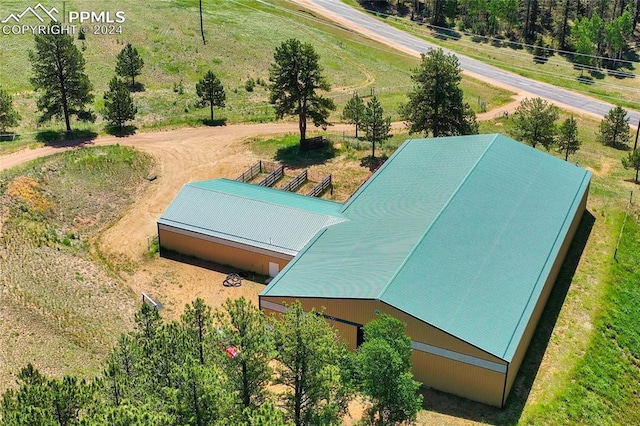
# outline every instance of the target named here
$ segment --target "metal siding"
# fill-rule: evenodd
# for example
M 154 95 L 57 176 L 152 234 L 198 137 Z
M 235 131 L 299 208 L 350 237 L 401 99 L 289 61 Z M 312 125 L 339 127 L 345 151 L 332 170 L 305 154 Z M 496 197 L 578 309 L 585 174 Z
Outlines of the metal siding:
M 342 341 L 352 350 L 356 350 L 357 336 L 357 327 L 353 325 L 342 323 L 338 321 L 334 321 L 327 319 L 327 322 L 337 331 L 340 336 Z
M 418 351 L 412 351 L 412 358 L 414 378 L 432 388 L 501 408 L 504 380 L 504 374 L 422 352 Z
M 567 253 L 572 242 L 583 215 L 586 210 L 587 194 L 587 190 L 582 200 L 577 214 L 576 214 L 558 255 L 549 275 L 531 318 L 521 339 L 512 361 L 510 364 L 508 372 L 504 398 L 505 403 L 509 394 L 529 345 L 538 323 L 554 285 Z
M 473 346 L 448 333 L 422 321 L 404 312 L 387 305 L 383 303 L 379 303 L 379 310 L 401 320 L 407 324 L 406 332 L 413 340 L 429 344 L 457 352 L 483 359 L 487 361 L 495 362 L 506 365 L 505 361 L 479 348 Z
M 377 318 L 376 311 L 390 315 L 407 324 L 406 333 L 413 340 L 479 358 L 488 361 L 507 365 L 505 361 L 478 348 L 472 346 L 451 335 L 390 306 L 375 300 L 355 299 L 297 298 L 267 296 L 261 295 L 259 300 L 268 301 L 279 305 L 292 304 L 298 299 L 306 311 L 313 309 L 321 312 L 324 308 L 323 314 L 359 324 L 365 324 Z
M 254 245 L 243 244 L 236 241 L 227 240 L 220 238 L 202 234 L 184 229 L 162 224 L 159 224 L 159 231 L 165 231 L 186 236 L 187 237 L 208 242 L 216 243 L 222 245 L 233 247 L 252 252 L 258 254 L 262 254 L 268 256 L 272 256 L 289 261 L 293 258 L 295 252 L 284 253 L 281 251 L 268 250 Z
M 284 259 L 266 255 L 254 253 L 250 251 L 198 239 L 161 229 L 158 234 L 162 249 L 171 251 L 224 265 L 228 265 L 239 269 L 253 272 L 264 275 L 268 275 L 268 262 L 278 263 L 283 269 L 289 261 Z M 282 256 L 278 252 L 277 256 Z
M 365 324 L 377 317 L 375 310 L 393 316 L 407 324 L 406 333 L 413 340 L 500 364 L 506 367 L 507 362 L 471 346 L 404 313 L 375 300 L 303 298 L 293 298 L 268 296 L 260 295 L 261 304 L 266 301 L 279 305 L 292 304 L 298 299 L 306 311 L 314 309 L 330 316 L 356 323 Z M 422 352 L 417 350 L 412 350 L 413 371 L 416 379 L 430 387 L 496 406 L 500 406 L 505 380 L 505 374 L 446 358 Z M 328 320 L 336 329 L 351 349 L 355 349 L 357 332 L 355 326 Z M 276 312 L 263 307 L 264 312 Z
M 260 296 L 260 301 L 267 301 L 281 305 L 289 305 L 294 303 L 299 300 L 304 310 L 309 311 L 313 309 L 326 315 L 350 321 L 359 324 L 365 324 L 375 317 L 376 301 L 370 300 L 363 300 L 306 298 L 298 298 L 270 296 Z

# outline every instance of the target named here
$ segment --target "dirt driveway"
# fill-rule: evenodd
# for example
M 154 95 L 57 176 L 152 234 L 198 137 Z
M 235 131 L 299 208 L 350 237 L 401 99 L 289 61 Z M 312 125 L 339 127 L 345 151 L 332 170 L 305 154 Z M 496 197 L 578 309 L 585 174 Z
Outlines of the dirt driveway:
M 228 297 L 244 296 L 257 303 L 257 295 L 265 286 L 247 281 L 241 288 L 225 288 L 221 285 L 226 273 L 211 270 L 165 259 L 145 260 L 144 255 L 147 250 L 148 239 L 157 234 L 157 220 L 185 183 L 222 177 L 233 178 L 258 159 L 242 141 L 253 136 L 285 134 L 298 131 L 297 123 L 281 123 L 244 124 L 215 127 L 188 128 L 136 134 L 125 138 L 108 136 L 99 137 L 87 145 L 96 146 L 115 144 L 133 146 L 152 155 L 156 163 L 154 173 L 157 177 L 121 220 L 105 231 L 96 243 L 99 249 L 114 266 L 114 270 L 130 270 L 132 273 L 120 273 L 121 278 L 136 295 L 145 292 L 158 298 L 165 305 L 168 318 L 174 318 L 180 314 L 184 305 L 199 297 L 215 308 Z M 0 157 L 0 171 L 17 166 L 37 158 L 53 154 L 72 147 L 47 147 L 25 149 Z M 338 124 L 330 129 L 335 132 L 352 131 L 352 125 Z M 497 112 L 490 112 L 478 118 L 483 119 L 493 118 Z M 403 128 L 403 123 L 393 123 L 393 128 L 398 131 Z
M 121 220 L 103 233 L 97 242 L 99 248 L 115 266 L 114 270 L 130 270 L 132 273 L 120 273 L 121 277 L 134 293 L 139 295 L 143 291 L 157 297 L 165 305 L 167 314 L 171 318 L 180 314 L 184 305 L 197 297 L 201 297 L 212 306 L 217 306 L 228 297 L 244 296 L 255 302 L 262 285 L 245 281 L 243 286 L 238 288 L 226 288 L 221 285 L 226 273 L 202 268 L 165 259 L 144 260 L 148 238 L 157 233 L 156 222 L 178 191 L 188 182 L 222 177 L 233 178 L 258 159 L 242 141 L 251 136 L 284 134 L 298 131 L 297 123 L 268 123 L 264 124 L 245 124 L 214 127 L 189 128 L 136 134 L 125 138 L 109 137 L 99 137 L 88 145 L 95 146 L 114 144 L 133 146 L 152 155 L 156 163 L 154 173 L 157 177 Z M 73 148 L 42 147 L 34 149 L 26 149 L 0 157 L 0 171 L 16 166 L 37 158 Z M 339 132 L 352 129 L 347 125 L 336 125 L 331 129 Z

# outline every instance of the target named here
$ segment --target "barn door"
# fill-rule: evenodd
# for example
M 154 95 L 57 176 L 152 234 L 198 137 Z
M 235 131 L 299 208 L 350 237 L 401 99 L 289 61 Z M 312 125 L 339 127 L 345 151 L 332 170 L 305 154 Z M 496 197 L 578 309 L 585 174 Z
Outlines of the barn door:
M 269 262 L 269 275 L 270 277 L 274 277 L 279 273 L 280 269 L 279 263 Z

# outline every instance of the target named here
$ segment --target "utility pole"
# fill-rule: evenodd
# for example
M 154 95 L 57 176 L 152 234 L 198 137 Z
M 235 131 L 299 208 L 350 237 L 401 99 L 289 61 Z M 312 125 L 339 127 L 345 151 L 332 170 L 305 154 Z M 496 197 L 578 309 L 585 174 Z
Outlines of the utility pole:
M 640 132 L 640 118 L 639 121 L 637 128 L 636 134 L 633 151 L 635 151 L 637 148 L 638 140 Z
M 199 1 L 200 20 L 200 24 L 201 32 L 203 42 L 206 46 L 206 42 L 204 32 L 203 23 L 202 4 L 202 0 Z

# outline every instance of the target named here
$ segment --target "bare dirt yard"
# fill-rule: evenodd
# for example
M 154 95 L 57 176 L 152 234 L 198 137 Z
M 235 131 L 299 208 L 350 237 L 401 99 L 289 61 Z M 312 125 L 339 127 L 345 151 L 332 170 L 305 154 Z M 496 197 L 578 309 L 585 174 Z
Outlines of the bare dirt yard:
M 213 307 L 219 306 L 226 298 L 243 296 L 257 303 L 257 296 L 265 285 L 245 280 L 241 287 L 229 288 L 221 285 L 228 271 L 211 269 L 167 259 L 146 259 L 149 239 L 157 234 L 157 220 L 183 185 L 189 182 L 224 177 L 233 179 L 258 159 L 247 144 L 243 143 L 248 137 L 284 134 L 298 131 L 296 123 L 268 123 L 180 129 L 149 133 L 142 133 L 123 138 L 111 137 L 101 137 L 91 142 L 89 146 L 117 144 L 133 146 L 152 155 L 156 163 L 153 181 L 124 217 L 99 236 L 96 247 L 128 286 L 137 294 L 145 292 L 159 300 L 165 306 L 164 315 L 169 320 L 181 315 L 184 305 L 199 297 Z M 31 160 L 74 147 L 46 147 L 26 149 L 0 157 L 0 171 L 17 166 Z M 331 129 L 337 131 L 350 130 L 350 126 L 338 125 Z

